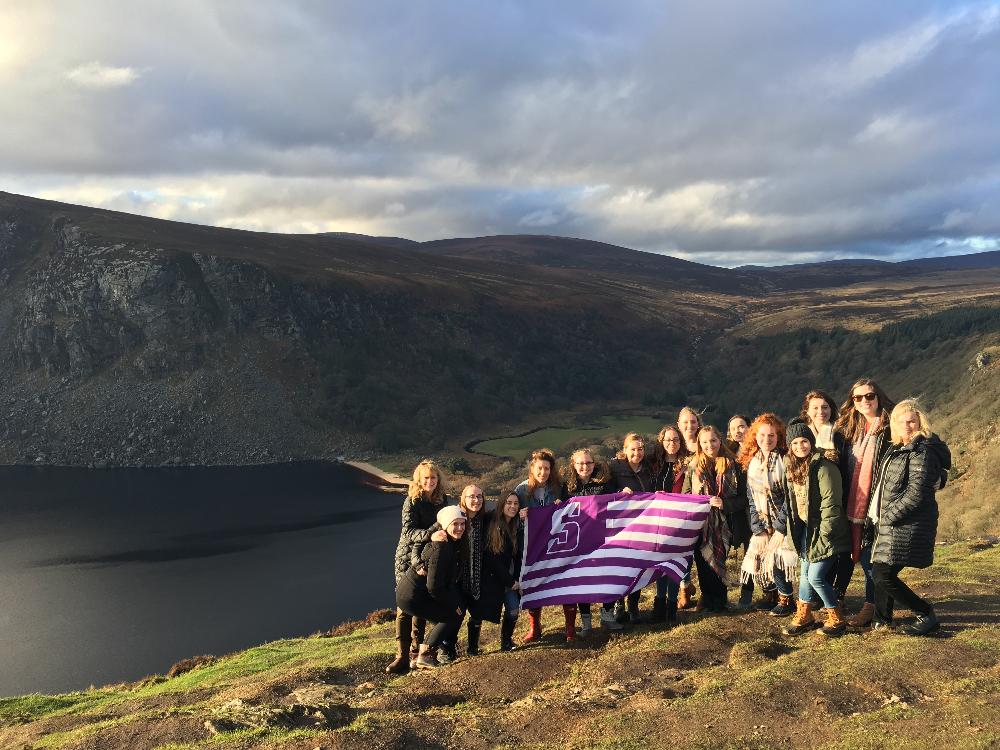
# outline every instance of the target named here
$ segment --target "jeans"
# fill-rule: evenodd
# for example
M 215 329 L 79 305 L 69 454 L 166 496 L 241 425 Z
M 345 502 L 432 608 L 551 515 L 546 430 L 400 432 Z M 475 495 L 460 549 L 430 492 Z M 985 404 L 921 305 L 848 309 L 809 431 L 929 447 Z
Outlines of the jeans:
M 879 622 L 892 623 L 894 604 L 897 602 L 918 615 L 926 616 L 932 614 L 933 610 L 929 602 L 920 597 L 899 579 L 898 575 L 904 566 L 876 563 L 871 566 L 875 587 L 875 620 Z
M 807 602 L 811 600 L 813 591 L 818 595 L 827 609 L 833 609 L 837 607 L 838 599 L 836 591 L 830 582 L 831 570 L 835 569 L 838 562 L 837 556 L 810 563 L 806 557 L 800 556 L 800 572 L 799 595 L 800 601 Z M 804 523 L 800 530 L 798 538 L 799 550 L 808 551 L 808 528 Z
M 875 583 L 873 575 L 873 569 L 871 561 L 872 549 L 870 545 L 861 547 L 859 562 L 865 575 L 865 602 L 875 604 Z
M 512 621 L 516 621 L 518 617 L 520 605 L 520 594 L 513 589 L 509 589 L 504 592 L 504 614 L 502 619 L 506 619 Z

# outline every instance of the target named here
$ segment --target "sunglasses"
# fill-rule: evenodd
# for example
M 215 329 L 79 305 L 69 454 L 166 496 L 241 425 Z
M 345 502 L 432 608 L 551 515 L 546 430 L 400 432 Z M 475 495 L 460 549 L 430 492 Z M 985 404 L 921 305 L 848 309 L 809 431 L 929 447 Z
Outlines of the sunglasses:
M 874 392 L 870 392 L 865 394 L 853 395 L 852 398 L 855 403 L 859 403 L 863 399 L 867 401 L 873 401 L 877 399 L 877 394 Z

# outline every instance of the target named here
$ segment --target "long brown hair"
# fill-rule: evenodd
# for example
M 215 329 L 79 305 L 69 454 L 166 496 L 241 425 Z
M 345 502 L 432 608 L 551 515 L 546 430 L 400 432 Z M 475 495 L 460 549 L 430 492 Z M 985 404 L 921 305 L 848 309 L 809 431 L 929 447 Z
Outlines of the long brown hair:
M 776 430 L 778 437 L 776 449 L 780 456 L 787 452 L 785 423 L 773 413 L 768 412 L 757 416 L 749 427 L 739 452 L 739 462 L 745 471 L 753 459 L 760 451 L 756 438 L 758 432 L 763 425 L 769 425 Z
M 880 410 L 879 415 L 882 427 L 887 428 L 890 424 L 890 415 L 895 403 L 890 399 L 876 382 L 869 378 L 860 378 L 851 387 L 845 400 L 840 409 L 840 414 L 835 425 L 835 429 L 841 432 L 849 443 L 856 443 L 864 434 L 866 423 L 864 416 L 854 407 L 853 396 L 854 390 L 865 385 L 871 387 L 877 395 Z
M 680 440 L 676 461 L 678 465 L 682 465 L 687 457 L 691 455 L 690 451 L 687 449 L 685 439 L 679 428 L 675 425 L 666 425 L 658 432 L 656 444 L 653 447 L 651 459 L 651 467 L 654 475 L 659 473 L 667 461 L 667 456 L 666 451 L 663 446 L 663 440 L 667 432 L 673 431 Z
M 804 485 L 807 480 L 810 464 L 817 451 L 815 443 L 811 441 L 811 449 L 809 454 L 803 458 L 799 458 L 790 449 L 784 458 L 785 462 L 787 475 L 792 483 L 798 485 Z
M 594 463 L 594 469 L 590 480 L 601 483 L 606 483 L 610 481 L 610 467 L 603 461 L 597 460 L 589 449 L 584 448 L 574 451 L 570 458 L 568 463 L 563 470 L 563 474 L 568 492 L 571 494 L 584 485 L 575 468 L 575 461 L 576 457 L 584 454 L 590 457 Z
M 533 451 L 528 462 L 528 474 L 527 497 L 529 500 L 539 486 L 534 479 L 531 469 L 532 465 L 537 461 L 545 461 L 549 463 L 550 467 L 550 472 L 547 484 L 548 488 L 558 497 L 561 489 L 561 481 L 556 458 L 553 452 L 550 449 L 544 448 Z
M 516 553 L 517 541 L 517 531 L 520 520 L 517 514 L 509 521 L 504 517 L 503 508 L 507 500 L 502 500 L 490 515 L 486 538 L 488 549 L 495 554 L 501 554 L 508 543 Z
M 407 496 L 413 503 L 420 500 L 426 500 L 434 504 L 443 503 L 446 487 L 444 476 L 441 470 L 434 461 L 425 459 L 415 467 L 408 489 Z M 421 485 L 421 478 L 425 473 L 437 475 L 437 484 L 429 497 L 425 497 Z

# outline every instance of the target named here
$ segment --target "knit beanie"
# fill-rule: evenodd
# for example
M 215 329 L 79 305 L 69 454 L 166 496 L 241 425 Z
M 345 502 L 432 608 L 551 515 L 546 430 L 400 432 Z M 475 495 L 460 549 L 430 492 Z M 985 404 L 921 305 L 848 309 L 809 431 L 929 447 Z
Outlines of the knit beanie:
M 792 441 L 798 438 L 803 438 L 808 440 L 811 446 L 815 447 L 816 439 L 810 427 L 800 418 L 795 418 L 789 424 L 787 428 L 787 442 L 790 446 Z
M 437 521 L 440 525 L 442 529 L 447 530 L 450 524 L 459 519 L 463 519 L 467 518 L 461 508 L 457 506 L 447 506 L 438 511 L 437 516 Z

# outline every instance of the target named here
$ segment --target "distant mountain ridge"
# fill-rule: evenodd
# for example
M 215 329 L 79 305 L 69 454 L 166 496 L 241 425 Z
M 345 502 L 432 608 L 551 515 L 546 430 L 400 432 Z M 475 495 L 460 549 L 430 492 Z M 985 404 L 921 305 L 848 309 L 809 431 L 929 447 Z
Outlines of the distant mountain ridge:
M 675 404 L 678 399 L 706 398 L 721 338 L 833 321 L 849 315 L 869 326 L 977 301 L 1000 304 L 993 268 L 1000 254 L 870 266 L 870 275 L 846 272 L 842 264 L 808 265 L 790 269 L 725 269 L 588 240 L 526 235 L 426 241 L 341 234 L 287 235 L 207 227 L 0 193 L 0 403 L 9 406 L 0 427 L 0 461 L 73 464 L 246 463 L 406 449 L 432 453 L 461 431 L 590 403 Z M 902 273 L 906 283 L 875 294 L 862 284 L 838 296 L 824 291 L 869 277 L 885 288 Z M 918 304 L 898 305 L 909 294 Z

